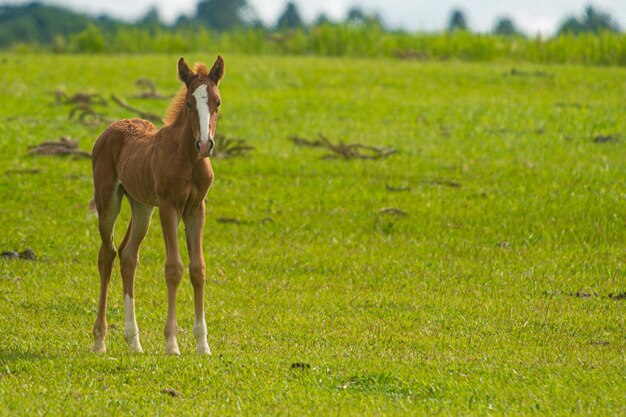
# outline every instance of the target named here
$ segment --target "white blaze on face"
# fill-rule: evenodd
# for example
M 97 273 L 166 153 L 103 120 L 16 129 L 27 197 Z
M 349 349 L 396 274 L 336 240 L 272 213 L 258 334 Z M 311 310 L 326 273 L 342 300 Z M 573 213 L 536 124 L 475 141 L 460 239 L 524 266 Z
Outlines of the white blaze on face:
M 210 113 L 208 105 L 208 94 L 207 85 L 202 84 L 192 93 L 196 100 L 196 105 L 199 118 L 200 132 L 200 138 L 196 138 L 205 143 L 208 143 L 210 134 L 209 129 Z

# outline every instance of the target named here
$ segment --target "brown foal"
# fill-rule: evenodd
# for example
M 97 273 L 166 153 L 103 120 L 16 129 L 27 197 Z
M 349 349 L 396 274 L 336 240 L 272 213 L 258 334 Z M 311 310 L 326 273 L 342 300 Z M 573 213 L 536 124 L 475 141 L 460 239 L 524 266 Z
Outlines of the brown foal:
M 122 197 L 127 196 L 132 211 L 130 224 L 118 250 L 124 295 L 124 336 L 133 352 L 142 352 L 134 305 L 134 278 L 140 244 L 148 231 L 154 207 L 158 206 L 166 251 L 165 275 L 168 295 L 168 312 L 164 332 L 166 340 L 166 354 L 180 355 L 177 341 L 176 294 L 183 272 L 183 264 L 178 247 L 177 230 L 181 217 L 184 223 L 187 245 L 190 261 L 189 272 L 194 294 L 195 317 L 193 331 L 197 344 L 197 353 L 210 355 L 204 311 L 205 264 L 202 246 L 203 229 L 205 218 L 205 197 L 214 177 L 209 157 L 212 152 L 219 107 L 221 103 L 218 85 L 224 73 L 224 61 L 219 55 L 209 72 L 204 64 L 197 64 L 193 72 L 182 58 L 178 61 L 178 76 L 184 85 L 171 105 L 163 128 L 159 130 L 150 122 L 140 119 L 123 120 L 112 123 L 97 139 L 92 152 L 94 195 L 91 205 L 98 211 L 99 231 L 102 242 L 98 258 L 98 266 L 100 277 L 100 293 L 97 318 L 93 328 L 94 352 L 105 352 L 107 291 L 116 252 L 113 240 L 114 223 L 119 213 Z

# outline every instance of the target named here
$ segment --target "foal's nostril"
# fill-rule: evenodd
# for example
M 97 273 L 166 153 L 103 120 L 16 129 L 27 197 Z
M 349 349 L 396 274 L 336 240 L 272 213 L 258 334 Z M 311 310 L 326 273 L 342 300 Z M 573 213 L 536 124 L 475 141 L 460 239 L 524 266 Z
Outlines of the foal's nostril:
M 195 142 L 195 146 L 198 152 L 200 152 L 200 140 L 196 140 Z
M 210 139 L 209 142 L 209 152 L 210 154 L 213 150 L 215 146 L 215 141 L 212 139 Z

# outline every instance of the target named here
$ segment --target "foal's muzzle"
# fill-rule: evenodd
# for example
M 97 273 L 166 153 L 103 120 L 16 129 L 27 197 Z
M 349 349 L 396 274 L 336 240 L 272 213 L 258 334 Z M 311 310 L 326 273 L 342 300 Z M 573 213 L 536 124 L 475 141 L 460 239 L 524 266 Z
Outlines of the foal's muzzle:
M 201 157 L 206 157 L 211 156 L 215 145 L 215 143 L 213 139 L 209 139 L 209 141 L 207 142 L 203 142 L 200 140 L 196 140 L 195 145 L 195 146 Z

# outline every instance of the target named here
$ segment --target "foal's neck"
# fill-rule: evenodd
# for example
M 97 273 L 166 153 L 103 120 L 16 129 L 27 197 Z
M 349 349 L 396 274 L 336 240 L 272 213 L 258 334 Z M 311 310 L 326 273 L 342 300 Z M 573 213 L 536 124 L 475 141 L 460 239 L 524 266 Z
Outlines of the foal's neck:
M 195 140 L 187 112 L 183 110 L 172 124 L 164 127 L 163 129 L 167 129 L 165 133 L 168 137 L 171 140 L 179 142 L 178 149 L 180 156 L 190 159 L 192 163 L 194 163 L 201 159 L 202 159 L 195 147 Z

